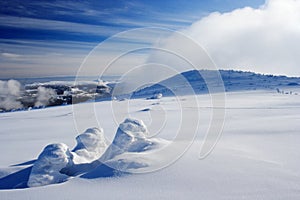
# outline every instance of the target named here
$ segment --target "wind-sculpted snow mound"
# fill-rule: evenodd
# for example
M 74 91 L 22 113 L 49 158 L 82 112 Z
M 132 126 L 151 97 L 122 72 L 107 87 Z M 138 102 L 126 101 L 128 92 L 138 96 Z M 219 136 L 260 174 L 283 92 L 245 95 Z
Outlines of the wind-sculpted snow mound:
M 108 169 L 109 167 L 112 172 L 111 174 L 117 174 L 138 172 L 139 169 L 149 167 L 156 160 L 149 156 L 145 157 L 145 155 L 151 154 L 151 152 L 156 150 L 166 145 L 167 141 L 160 139 L 146 137 L 149 135 L 146 125 L 140 120 L 127 118 L 124 122 L 119 125 L 118 129 L 113 141 L 104 154 L 99 160 L 102 164 L 90 171 L 83 175 L 82 177 L 87 178 L 93 178 L 102 177 L 103 168 Z M 104 164 L 107 167 L 103 167 Z
M 68 176 L 64 174 L 60 173 L 60 170 L 73 164 L 73 157 L 69 149 L 66 144 L 61 143 L 56 144 L 51 144 L 45 147 L 43 151 L 39 156 L 32 168 L 27 185 L 30 187 L 42 186 L 46 185 L 63 182 L 67 180 Z
M 103 129 L 94 128 L 90 128 L 85 131 L 85 132 L 81 134 L 76 137 L 77 144 L 75 148 L 73 149 L 74 155 L 74 162 L 77 163 L 87 163 L 95 160 L 101 157 L 103 153 L 104 153 L 108 146 L 106 139 L 104 135 Z
M 146 137 L 150 134 L 149 133 L 145 124 L 140 120 L 127 118 L 124 122 L 120 124 L 116 134 L 112 143 L 107 150 L 103 156 L 101 160 L 108 160 L 113 158 L 117 155 L 119 155 L 125 152 L 142 152 L 154 148 L 157 144 L 156 142 Z
M 67 181 L 70 177 L 79 176 L 82 178 L 94 178 L 118 176 L 124 174 L 133 173 L 151 166 L 157 159 L 152 156 L 151 152 L 156 151 L 168 143 L 164 140 L 147 137 L 150 135 L 145 124 L 140 120 L 127 118 L 124 122 L 120 124 L 112 143 L 108 145 L 102 128 L 90 128 L 76 137 L 77 144 L 71 152 L 67 145 L 62 143 L 50 144 L 45 147 L 39 156 L 37 160 L 33 161 L 33 165 L 20 172 L 14 173 L 14 175 L 8 175 L 6 179 L 11 183 L 9 186 L 2 187 L 0 183 L 0 189 L 21 188 L 43 186 L 51 184 L 55 184 Z

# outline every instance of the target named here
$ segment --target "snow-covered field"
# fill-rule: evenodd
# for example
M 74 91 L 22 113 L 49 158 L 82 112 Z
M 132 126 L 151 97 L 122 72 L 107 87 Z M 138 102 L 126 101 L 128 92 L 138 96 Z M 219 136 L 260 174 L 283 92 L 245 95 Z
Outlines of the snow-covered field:
M 212 107 L 209 95 L 198 95 L 200 114 L 200 127 L 194 142 L 189 150 L 179 159 L 174 163 L 160 170 L 148 173 L 101 177 L 96 175 L 70 178 L 67 182 L 39 187 L 20 189 L 7 188 L 0 190 L 0 200 L 17 199 L 161 199 L 300 199 L 300 146 L 300 95 L 280 94 L 272 90 L 227 93 L 225 123 L 221 138 L 212 153 L 204 159 L 199 159 L 200 148 L 211 118 Z M 26 170 L 34 162 L 47 144 L 56 143 L 65 143 L 71 150 L 77 145 L 75 137 L 84 132 L 74 123 L 85 124 L 91 129 L 89 117 L 74 120 L 73 106 L 62 106 L 36 110 L 7 113 L 0 113 L 0 189 L 14 184 L 26 176 Z M 181 112 L 193 112 L 196 105 L 192 102 L 193 96 L 183 96 L 181 97 L 165 97 L 151 100 L 139 99 L 120 101 L 107 101 L 95 103 L 95 111 L 99 125 L 108 141 L 112 141 L 119 125 L 126 118 L 126 113 L 120 113 L 114 117 L 112 110 L 123 107 L 129 108 L 129 117 L 143 120 L 148 128 L 150 134 L 161 131 L 155 138 L 162 138 L 171 141 L 179 127 Z M 78 109 L 84 110 L 88 103 L 76 105 Z M 140 160 L 143 154 L 136 153 L 137 159 Z M 184 130 L 187 132 L 194 131 L 192 125 L 190 130 Z M 135 159 L 133 155 L 128 154 L 130 159 Z

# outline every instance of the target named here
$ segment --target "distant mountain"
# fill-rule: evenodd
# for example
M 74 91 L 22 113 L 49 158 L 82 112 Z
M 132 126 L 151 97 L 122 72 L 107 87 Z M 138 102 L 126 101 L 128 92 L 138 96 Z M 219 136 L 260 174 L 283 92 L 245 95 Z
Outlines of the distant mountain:
M 105 82 L 101 80 L 89 81 L 76 81 L 76 85 L 74 81 L 58 81 L 57 82 L 55 78 L 51 78 L 49 82 L 36 82 L 28 84 L 21 85 L 21 83 L 15 80 L 6 81 L 2 81 L 2 84 L 0 84 L 0 112 L 15 111 L 36 109 L 53 106 L 57 106 L 70 104 L 74 104 L 84 102 L 91 100 L 103 100 L 105 99 L 110 100 L 111 96 L 111 91 L 114 85 L 113 83 Z M 37 79 L 31 79 L 32 81 Z
M 273 90 L 279 93 L 290 94 L 298 94 L 292 88 L 300 88 L 300 77 L 293 77 L 266 75 L 240 71 L 228 70 L 212 71 L 214 70 L 192 70 L 174 76 L 153 85 L 142 88 L 130 94 L 124 94 L 112 97 L 113 91 L 116 83 L 123 83 L 116 81 L 116 77 L 112 77 L 108 82 L 100 80 L 87 81 L 88 77 L 83 77 L 75 84 L 71 77 L 31 79 L 23 79 L 23 85 L 17 84 L 18 95 L 14 91 L 10 91 L 7 82 L 3 82 L 6 88 L 0 90 L 0 112 L 14 111 L 41 108 L 45 107 L 79 103 L 88 101 L 121 100 L 128 98 L 139 98 L 156 99 L 165 96 L 197 94 L 204 94 L 208 93 L 208 85 L 214 90 L 209 92 L 228 92 L 235 91 L 258 90 Z M 221 89 L 224 85 L 224 90 Z
M 253 90 L 275 90 L 280 93 L 282 89 L 289 87 L 300 87 L 300 77 L 294 77 L 280 76 L 257 74 L 258 73 L 240 71 L 228 70 L 219 70 L 220 75 L 222 79 L 218 79 L 216 75 L 218 71 L 208 70 L 193 70 L 191 71 L 187 71 L 169 78 L 158 83 L 141 89 L 133 93 L 132 97 L 136 98 L 143 97 L 150 97 L 156 94 L 160 93 L 164 96 L 168 96 L 176 94 L 183 95 L 191 93 L 191 88 L 197 94 L 203 94 L 208 93 L 208 89 L 207 85 L 214 87 L 224 84 L 224 88 L 226 92 L 236 91 Z

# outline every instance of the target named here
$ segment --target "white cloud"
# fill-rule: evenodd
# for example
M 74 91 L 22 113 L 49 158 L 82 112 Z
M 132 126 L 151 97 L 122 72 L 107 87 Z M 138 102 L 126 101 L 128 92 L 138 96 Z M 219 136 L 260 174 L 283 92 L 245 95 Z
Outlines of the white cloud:
M 216 12 L 196 22 L 190 27 L 182 32 L 187 34 L 193 38 L 206 49 L 219 68 L 230 68 L 255 71 L 257 72 L 268 73 L 294 75 L 300 76 L 300 0 L 269 0 L 264 5 L 257 9 L 247 7 L 223 14 Z
M 52 42 L 33 40 L 22 40 L 0 39 L 0 46 L 3 51 L 0 55 L 0 72 L 1 70 L 0 78 L 8 78 L 31 77 L 47 76 L 68 75 L 74 75 L 85 57 L 97 44 L 97 43 L 67 41 L 50 41 Z
M 23 106 L 18 100 L 21 94 L 21 85 L 18 81 L 14 80 L 2 81 L 0 79 L 0 110 L 5 109 L 3 110 L 8 110 L 22 108 Z
M 21 57 L 21 55 L 17 54 L 9 53 L 3 52 L 5 53 L 1 53 L 1 56 L 6 58 L 13 59 Z

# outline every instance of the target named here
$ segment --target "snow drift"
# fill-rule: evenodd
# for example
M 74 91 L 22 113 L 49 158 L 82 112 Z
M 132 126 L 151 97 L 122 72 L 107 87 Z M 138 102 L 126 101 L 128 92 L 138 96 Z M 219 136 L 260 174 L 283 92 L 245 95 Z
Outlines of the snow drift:
M 60 174 L 60 170 L 73 164 L 73 157 L 69 149 L 66 144 L 61 143 L 56 144 L 51 144 L 45 147 L 43 151 L 39 156 L 37 160 L 34 164 L 31 171 L 28 182 L 28 186 L 31 187 L 42 186 L 57 183 L 63 182 L 67 180 L 68 176 L 61 173 Z
M 79 163 L 87 163 L 97 159 L 100 158 L 107 148 L 108 146 L 107 142 L 104 135 L 103 129 L 93 128 L 89 128 L 83 133 L 76 137 L 77 144 L 75 148 L 74 148 L 72 152 L 74 152 L 74 162 Z
M 137 172 L 139 169 L 148 167 L 156 161 L 151 159 L 151 156 L 146 158 L 145 155 L 150 155 L 152 151 L 161 148 L 167 143 L 164 139 L 148 138 L 149 133 L 146 126 L 142 120 L 127 118 L 119 126 L 113 141 L 101 158 L 98 160 L 102 163 L 98 167 L 86 173 L 81 177 L 86 178 L 92 178 L 103 177 L 103 171 L 109 171 L 109 173 L 113 175 L 117 175 Z
M 35 187 L 64 182 L 71 176 L 76 176 L 80 175 L 84 178 L 92 178 L 112 176 L 118 175 L 129 172 L 131 170 L 146 167 L 152 163 L 142 157 L 147 152 L 159 148 L 163 144 L 162 140 L 146 138 L 149 133 L 143 121 L 129 118 L 120 124 L 112 143 L 108 145 L 102 128 L 90 128 L 76 137 L 77 144 L 71 152 L 68 147 L 68 146 L 62 143 L 47 145 L 34 164 L 30 173 L 28 183 L 28 187 Z
M 116 134 L 112 143 L 107 150 L 101 159 L 102 160 L 108 160 L 113 158 L 116 156 L 126 152 L 141 152 L 152 149 L 156 144 L 156 143 L 146 137 L 149 135 L 147 128 L 144 123 L 140 120 L 127 118 L 124 122 L 120 124 Z

